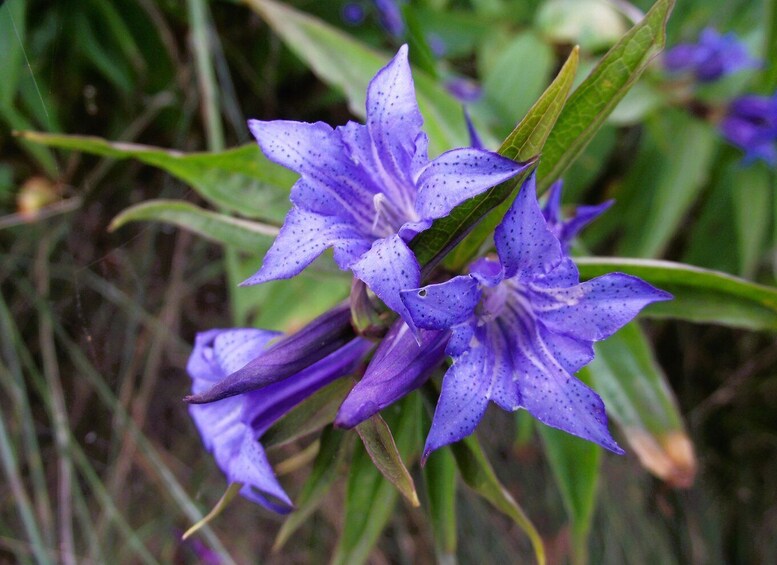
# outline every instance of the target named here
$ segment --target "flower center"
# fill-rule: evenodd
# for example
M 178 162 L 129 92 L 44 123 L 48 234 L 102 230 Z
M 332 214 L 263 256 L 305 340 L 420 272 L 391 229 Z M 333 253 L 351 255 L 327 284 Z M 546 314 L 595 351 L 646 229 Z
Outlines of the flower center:
M 371 229 L 372 233 L 377 237 L 387 237 L 397 233 L 404 224 L 409 221 L 415 221 L 418 219 L 415 210 L 405 210 L 396 204 L 383 193 L 374 194 L 373 202 L 375 213 Z

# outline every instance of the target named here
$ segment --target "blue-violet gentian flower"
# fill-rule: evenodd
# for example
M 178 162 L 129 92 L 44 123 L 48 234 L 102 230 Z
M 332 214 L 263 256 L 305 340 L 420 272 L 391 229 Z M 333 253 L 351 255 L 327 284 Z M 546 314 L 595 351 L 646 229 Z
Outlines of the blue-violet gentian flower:
M 575 215 L 565 220 L 562 217 L 562 203 L 563 181 L 559 180 L 550 186 L 546 202 L 542 212 L 547 224 L 547 227 L 559 241 L 565 254 L 569 251 L 572 242 L 578 233 L 591 222 L 612 206 L 614 201 L 610 200 L 598 205 L 586 206 L 577 206 Z
M 307 397 L 334 380 L 354 372 L 371 345 L 367 340 L 355 339 L 334 353 L 288 378 L 255 391 L 203 405 L 190 405 L 189 410 L 207 449 L 212 452 L 218 466 L 225 474 L 230 483 L 241 483 L 240 495 L 276 512 L 287 513 L 293 509 L 292 503 L 275 476 L 264 450 L 259 441 L 272 424 Z M 217 329 L 199 333 L 195 340 L 195 346 L 186 368 L 192 380 L 192 393 L 198 394 L 210 389 L 213 385 L 262 355 L 270 341 L 278 337 L 278 333 L 264 330 L 263 329 Z
M 442 389 L 424 451 L 424 459 L 435 449 L 459 440 L 473 432 L 490 401 L 510 412 L 522 407 L 543 423 L 591 441 L 617 453 L 623 453 L 610 434 L 601 397 L 572 375 L 594 358 L 593 343 L 606 338 L 633 319 L 643 307 L 653 302 L 671 299 L 670 295 L 633 276 L 614 272 L 580 284 L 577 268 L 546 221 L 536 199 L 535 181 L 533 173 L 527 180 L 494 235 L 498 260 L 480 258 L 471 267 L 471 274 L 456 277 L 446 282 L 402 292 L 402 297 L 417 327 L 429 330 L 452 332 L 445 351 L 454 362 L 443 378 Z
M 405 44 L 388 65 L 379 71 L 367 87 L 366 126 L 352 122 L 334 129 L 325 123 L 308 123 L 289 121 L 249 121 L 249 127 L 268 158 L 299 173 L 301 177 L 291 190 L 292 207 L 277 238 L 266 255 L 261 269 L 242 284 L 254 284 L 296 276 L 328 247 L 334 248 L 334 259 L 341 269 L 350 270 L 393 310 L 409 320 L 399 296 L 399 290 L 420 286 L 420 267 L 406 243 L 436 219 L 446 216 L 454 206 L 523 171 L 527 166 L 482 149 L 464 148 L 451 150 L 430 161 L 427 155 L 427 137 L 421 129 L 423 122 L 417 103 Z
M 713 28 L 705 28 L 700 35 L 698 43 L 689 43 L 679 44 L 667 51 L 663 56 L 663 65 L 666 70 L 674 74 L 692 74 L 698 82 L 711 82 L 745 69 L 759 66 L 760 62 L 749 55 L 746 47 L 733 32 L 722 35 Z
M 722 120 L 719 125 L 720 130 L 724 137 L 731 143 L 742 149 L 745 153 L 745 162 L 751 162 L 759 158 L 771 166 L 777 165 L 777 92 L 770 97 L 753 95 L 741 96 L 730 103 Z

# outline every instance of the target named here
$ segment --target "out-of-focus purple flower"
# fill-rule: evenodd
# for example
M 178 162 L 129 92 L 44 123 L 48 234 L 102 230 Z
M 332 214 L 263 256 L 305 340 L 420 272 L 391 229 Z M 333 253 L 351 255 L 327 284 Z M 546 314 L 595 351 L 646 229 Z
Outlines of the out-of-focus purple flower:
M 342 270 L 349 269 L 392 309 L 409 321 L 398 292 L 402 289 L 418 287 L 420 283 L 420 268 L 406 242 L 432 224 L 433 220 L 445 216 L 458 204 L 517 174 L 528 166 L 487 151 L 471 148 L 453 149 L 430 161 L 427 154 L 428 139 L 421 129 L 423 120 L 418 108 L 405 45 L 401 47 L 395 58 L 372 79 L 367 91 L 366 125 L 350 122 L 334 129 L 326 124 L 285 121 L 249 121 L 249 127 L 268 158 L 299 173 L 301 177 L 291 190 L 292 207 L 277 238 L 266 255 L 261 270 L 242 284 L 254 284 L 296 276 L 327 248 L 334 247 L 334 259 Z
M 721 133 L 731 143 L 742 149 L 745 153 L 745 162 L 751 162 L 759 158 L 771 166 L 777 166 L 777 92 L 770 97 L 753 95 L 748 95 L 737 98 L 728 106 L 725 116 L 719 126 Z
M 347 24 L 356 26 L 361 24 L 365 19 L 366 14 L 363 4 L 356 2 L 348 2 L 343 7 L 341 13 L 342 18 Z
M 550 187 L 546 203 L 543 209 L 543 215 L 547 223 L 548 228 L 561 244 L 564 252 L 568 252 L 573 240 L 582 229 L 604 212 L 615 202 L 611 200 L 599 205 L 589 206 L 578 206 L 575 215 L 565 221 L 562 217 L 562 204 L 563 180 L 558 180 Z
M 346 345 L 320 361 L 279 382 L 253 392 L 232 397 L 204 405 L 190 405 L 189 411 L 199 431 L 206 449 L 210 451 L 229 482 L 242 484 L 241 495 L 275 512 L 288 513 L 294 506 L 278 482 L 259 440 L 267 429 L 282 416 L 313 393 L 334 380 L 351 373 L 371 346 L 366 340 L 355 339 Z M 197 335 L 194 349 L 186 368 L 192 380 L 192 393 L 199 394 L 209 389 L 215 384 L 265 353 L 268 342 L 280 335 L 276 332 L 254 329 L 220 329 L 203 332 Z
M 663 57 L 663 65 L 670 73 L 692 73 L 698 82 L 711 82 L 744 69 L 759 66 L 760 62 L 749 55 L 746 47 L 733 32 L 722 35 L 712 28 L 706 28 L 700 35 L 698 43 L 691 43 L 679 44 L 666 52 Z
M 473 103 L 478 101 L 482 95 L 482 89 L 478 83 L 470 79 L 462 77 L 454 77 L 446 81 L 445 84 L 446 89 L 457 99 L 463 103 Z
M 426 40 L 430 50 L 435 57 L 440 58 L 444 57 L 448 50 L 448 47 L 445 41 L 442 37 L 435 33 L 431 32 L 426 35 Z
M 405 24 L 402 15 L 401 4 L 405 2 L 398 0 L 373 0 L 374 5 L 378 13 L 378 19 L 381 26 L 390 34 L 395 38 L 399 38 L 403 36 L 405 29 Z
M 593 343 L 606 338 L 634 318 L 643 307 L 653 302 L 671 299 L 670 295 L 633 276 L 614 272 L 580 284 L 577 268 L 547 224 L 536 199 L 534 173 L 527 180 L 495 233 L 494 239 L 499 260 L 479 259 L 472 266 L 470 275 L 458 276 L 444 283 L 402 292 L 402 297 L 417 327 L 429 330 L 452 331 L 445 351 L 454 359 L 444 378 L 441 393 L 424 451 L 424 459 L 435 449 L 459 440 L 473 432 L 490 401 L 508 411 L 524 408 L 543 423 L 594 442 L 616 453 L 623 453 L 609 432 L 603 403 L 598 395 L 572 375 L 593 358 Z

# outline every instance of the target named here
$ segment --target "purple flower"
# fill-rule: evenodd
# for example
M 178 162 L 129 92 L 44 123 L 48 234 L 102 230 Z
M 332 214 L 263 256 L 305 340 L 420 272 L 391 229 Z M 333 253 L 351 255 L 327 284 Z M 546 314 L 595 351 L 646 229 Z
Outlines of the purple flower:
M 240 493 L 245 497 L 275 512 L 288 513 L 294 508 L 289 498 L 277 480 L 259 440 L 271 425 L 304 399 L 334 380 L 353 372 L 371 345 L 366 340 L 355 339 L 331 355 L 283 380 L 256 391 L 228 398 L 205 405 L 190 405 L 189 411 L 199 431 L 206 449 L 212 452 L 217 463 L 230 483 L 242 483 Z M 198 333 L 195 346 L 186 368 L 192 379 L 192 393 L 199 394 L 209 389 L 215 384 L 265 353 L 269 341 L 279 336 L 277 332 L 255 329 L 219 329 Z
M 722 35 L 712 28 L 706 28 L 701 34 L 698 43 L 679 44 L 666 52 L 663 57 L 664 67 L 671 73 L 692 73 L 698 82 L 712 82 L 726 75 L 732 74 L 749 67 L 756 67 L 760 65 L 759 61 L 750 57 L 745 46 L 733 32 Z
M 534 173 L 527 180 L 494 235 L 498 260 L 479 259 L 471 267 L 471 274 L 456 277 L 444 283 L 402 292 L 402 297 L 417 327 L 429 330 L 452 331 L 445 351 L 454 359 L 444 378 L 441 393 L 424 451 L 424 459 L 437 448 L 459 440 L 473 432 L 490 401 L 508 411 L 524 408 L 543 423 L 594 442 L 617 453 L 622 452 L 608 431 L 603 403 L 596 393 L 572 375 L 593 358 L 593 343 L 606 338 L 634 318 L 643 307 L 653 302 L 671 299 L 670 295 L 633 276 L 613 272 L 580 284 L 577 269 L 548 225 L 536 200 Z
M 356 26 L 362 23 L 365 18 L 365 9 L 360 3 L 354 2 L 349 2 L 342 7 L 341 14 L 342 18 L 347 24 Z
M 406 242 L 430 226 L 433 220 L 447 215 L 453 207 L 520 172 L 526 166 L 484 150 L 465 148 L 451 150 L 430 161 L 427 155 L 427 138 L 421 129 L 423 121 L 417 105 L 407 55 L 407 46 L 403 46 L 391 62 L 372 79 L 367 91 L 366 125 L 350 122 L 334 129 L 326 124 L 285 121 L 249 121 L 249 127 L 268 158 L 301 174 L 291 193 L 292 206 L 278 237 L 265 257 L 261 270 L 242 284 L 254 284 L 296 276 L 327 248 L 334 247 L 334 259 L 342 270 L 349 269 L 393 310 L 408 319 L 399 295 L 400 290 L 420 286 L 420 268 Z
M 473 103 L 478 101 L 482 96 L 482 88 L 478 83 L 471 79 L 462 77 L 452 77 L 445 82 L 445 86 L 448 92 L 452 94 L 456 99 L 463 103 Z
M 728 141 L 742 149 L 745 153 L 745 161 L 750 162 L 760 159 L 772 166 L 777 165 L 777 92 L 770 97 L 753 95 L 748 95 L 737 98 L 728 106 L 726 114 L 719 126 L 721 132 Z
M 404 34 L 405 28 L 405 24 L 402 15 L 400 4 L 403 3 L 398 0 L 373 0 L 374 5 L 378 13 L 378 19 L 381 26 L 391 35 L 396 38 L 400 37 Z
M 581 230 L 615 203 L 611 200 L 599 205 L 577 207 L 575 216 L 563 221 L 561 214 L 561 202 L 564 182 L 560 180 L 551 185 L 545 206 L 542 213 L 547 223 L 548 228 L 561 244 L 564 252 L 568 252 L 572 241 Z

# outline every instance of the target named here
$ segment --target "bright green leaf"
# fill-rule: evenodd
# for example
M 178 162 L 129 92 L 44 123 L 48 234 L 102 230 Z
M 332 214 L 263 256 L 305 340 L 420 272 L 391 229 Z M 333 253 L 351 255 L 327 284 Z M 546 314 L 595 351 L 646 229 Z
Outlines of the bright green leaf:
M 663 47 L 665 40 L 665 26 L 675 0 L 658 0 L 642 21 L 631 29 L 603 58 L 591 74 L 571 95 L 545 145 L 539 172 L 539 190 L 545 189 L 557 180 L 582 151 L 609 115 L 639 77 L 650 61 Z
M 481 195 L 466 202 L 456 208 L 449 218 L 439 220 L 428 230 L 419 235 L 411 244 L 421 264 L 433 263 L 435 259 L 462 237 L 455 234 L 459 231 L 472 230 L 453 251 L 447 265 L 454 270 L 460 270 L 468 264 L 491 234 L 506 212 L 512 200 L 509 196 L 517 185 L 525 176 L 502 184 Z M 557 76 L 513 131 L 505 140 L 499 150 L 501 155 L 517 161 L 526 161 L 539 154 L 563 107 L 575 77 L 579 59 L 579 49 L 574 48 Z M 455 223 L 457 216 L 461 216 L 460 224 Z
M 618 271 L 637 276 L 656 286 L 673 294 L 674 300 L 652 304 L 643 312 L 646 317 L 673 318 L 697 322 L 711 323 L 754 330 L 777 330 L 777 289 L 753 283 L 728 274 L 674 262 L 656 260 L 611 258 L 575 258 L 582 278 L 587 279 L 611 272 Z
M 128 143 L 109 142 L 99 137 L 49 134 L 36 132 L 22 132 L 18 134 L 22 139 L 53 147 L 75 150 L 116 159 L 133 158 L 145 163 L 162 169 L 192 186 L 201 196 L 220 208 L 246 216 L 281 222 L 288 210 L 289 189 L 297 177 L 294 173 L 269 161 L 262 153 L 256 144 L 248 144 L 237 148 L 215 153 L 187 153 L 155 147 Z
M 261 249 L 278 234 L 278 228 L 205 210 L 187 202 L 176 200 L 150 200 L 126 209 L 111 222 L 109 229 L 114 230 L 129 222 L 138 221 L 159 221 L 171 224 L 195 233 L 209 240 L 226 245 L 230 245 L 254 253 Z
M 451 563 L 456 554 L 457 542 L 456 499 L 456 462 L 449 447 L 443 447 L 430 455 L 423 470 L 424 479 L 429 501 L 429 513 L 434 534 L 438 563 Z

